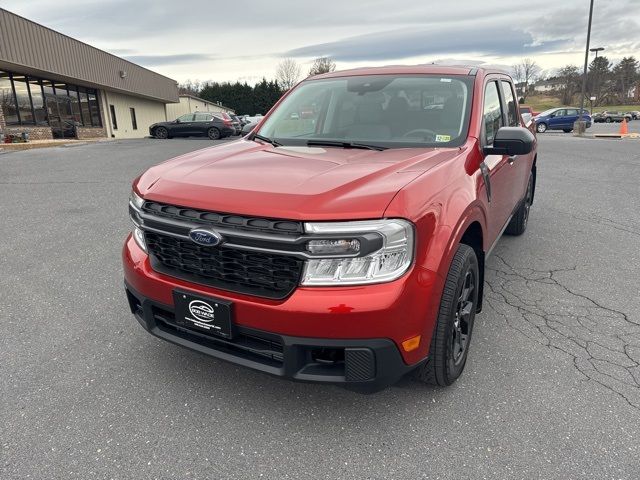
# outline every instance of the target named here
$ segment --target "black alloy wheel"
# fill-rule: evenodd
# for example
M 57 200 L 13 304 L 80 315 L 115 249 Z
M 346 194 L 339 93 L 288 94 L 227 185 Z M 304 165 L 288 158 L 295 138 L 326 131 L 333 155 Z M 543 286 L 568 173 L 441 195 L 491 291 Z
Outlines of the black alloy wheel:
M 207 131 L 207 136 L 212 140 L 216 140 L 220 139 L 220 132 L 217 128 L 213 127 Z
M 475 307 L 474 298 L 474 294 L 477 287 L 477 281 L 474 270 L 469 269 L 466 272 L 463 284 L 456 304 L 455 315 L 451 332 L 449 356 L 450 370 L 453 370 L 461 364 L 466 358 L 473 323 Z

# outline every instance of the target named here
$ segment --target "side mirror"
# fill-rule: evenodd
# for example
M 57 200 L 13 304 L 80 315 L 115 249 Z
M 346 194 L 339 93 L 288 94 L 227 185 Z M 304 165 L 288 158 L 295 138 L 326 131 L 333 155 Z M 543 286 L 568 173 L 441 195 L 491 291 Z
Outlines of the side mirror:
M 176 120 L 175 119 L 173 123 L 177 123 L 176 124 L 181 122 L 179 121 L 181 120 L 177 119 Z
M 518 155 L 524 155 L 530 153 L 533 149 L 535 141 L 535 137 L 528 129 L 520 127 L 502 127 L 497 132 L 494 138 L 493 145 L 484 147 L 482 152 L 486 155 L 507 155 L 511 156 Z

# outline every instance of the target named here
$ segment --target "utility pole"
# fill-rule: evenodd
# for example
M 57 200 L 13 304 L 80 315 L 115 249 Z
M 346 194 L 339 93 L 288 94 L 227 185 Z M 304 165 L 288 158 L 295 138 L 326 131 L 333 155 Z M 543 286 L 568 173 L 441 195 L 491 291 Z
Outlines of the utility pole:
M 584 99 L 586 91 L 587 76 L 588 62 L 590 46 L 590 40 L 593 10 L 594 0 L 590 0 L 590 8 L 588 22 L 588 27 L 583 74 L 583 78 L 581 95 L 579 115 L 578 119 L 574 125 L 574 129 L 578 135 L 583 135 L 586 129 L 586 121 L 583 120 Z

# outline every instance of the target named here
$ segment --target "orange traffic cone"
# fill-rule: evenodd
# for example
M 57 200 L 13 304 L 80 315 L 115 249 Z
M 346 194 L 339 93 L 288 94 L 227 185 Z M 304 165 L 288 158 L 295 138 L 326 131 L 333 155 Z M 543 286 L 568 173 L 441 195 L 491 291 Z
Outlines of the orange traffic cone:
M 619 134 L 624 135 L 628 134 L 628 127 L 626 117 L 625 117 L 622 122 L 620 127 Z

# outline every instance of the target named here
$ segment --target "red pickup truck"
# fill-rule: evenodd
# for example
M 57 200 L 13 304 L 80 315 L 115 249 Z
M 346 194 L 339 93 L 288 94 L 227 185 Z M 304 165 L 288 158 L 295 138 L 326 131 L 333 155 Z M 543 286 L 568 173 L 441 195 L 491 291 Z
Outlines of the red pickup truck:
M 471 67 L 448 67 L 434 65 L 359 69 L 314 76 L 288 92 L 251 133 L 243 139 L 183 155 L 151 168 L 134 181 L 128 209 L 135 228 L 123 248 L 126 293 L 132 313 L 148 332 L 167 341 L 231 362 L 295 380 L 344 384 L 355 389 L 375 390 L 388 386 L 410 371 L 423 382 L 448 386 L 461 375 L 468 355 L 475 314 L 481 310 L 485 262 L 503 232 L 519 236 L 525 231 L 536 182 L 536 137 L 523 126 L 511 77 L 501 71 Z

